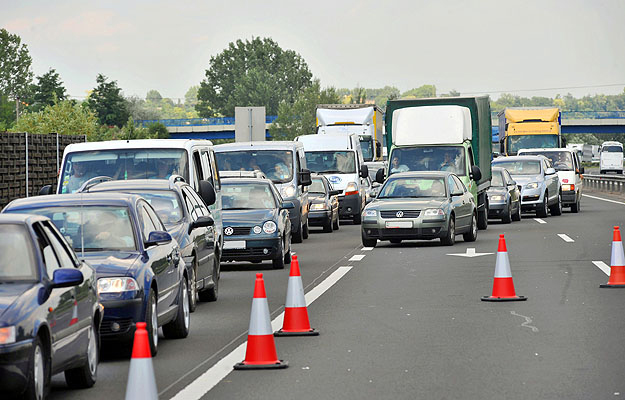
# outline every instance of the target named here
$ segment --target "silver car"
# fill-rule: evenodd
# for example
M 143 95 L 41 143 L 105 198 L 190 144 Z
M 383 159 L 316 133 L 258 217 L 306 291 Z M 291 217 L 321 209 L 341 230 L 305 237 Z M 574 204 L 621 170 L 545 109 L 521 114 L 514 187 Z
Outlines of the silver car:
M 521 192 L 521 209 L 524 211 L 535 211 L 538 217 L 547 217 L 549 212 L 553 215 L 561 215 L 562 211 L 562 203 L 560 182 L 558 176 L 549 159 L 541 155 L 529 155 L 525 156 L 513 156 L 495 159 L 492 163 L 492 167 L 501 167 L 507 169 L 510 174 L 517 183 Z

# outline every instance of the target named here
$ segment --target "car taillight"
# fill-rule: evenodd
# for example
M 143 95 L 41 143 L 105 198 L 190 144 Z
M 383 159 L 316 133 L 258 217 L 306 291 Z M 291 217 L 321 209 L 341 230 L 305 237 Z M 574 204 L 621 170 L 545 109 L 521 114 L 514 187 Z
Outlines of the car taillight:
M 360 192 L 356 191 L 352 191 L 348 192 L 345 192 L 344 195 L 347 196 L 352 195 L 356 195 Z

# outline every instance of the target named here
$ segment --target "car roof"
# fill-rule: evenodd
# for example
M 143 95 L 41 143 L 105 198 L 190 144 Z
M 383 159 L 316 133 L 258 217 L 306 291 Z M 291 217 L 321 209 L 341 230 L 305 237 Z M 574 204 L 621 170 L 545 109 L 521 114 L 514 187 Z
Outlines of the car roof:
M 524 152 L 575 152 L 578 150 L 571 148 L 528 148 L 526 149 L 521 149 L 520 148 L 519 153 Z
M 33 206 L 48 206 L 52 207 L 85 205 L 90 206 L 98 205 L 111 206 L 132 206 L 141 198 L 140 195 L 120 193 L 103 192 L 101 193 L 87 193 L 65 194 L 48 195 L 17 199 L 6 205 L 5 210 L 9 209 L 27 209 Z
M 412 177 L 446 177 L 449 175 L 456 175 L 452 172 L 448 171 L 408 171 L 406 172 L 394 173 L 388 178 L 405 177 L 405 178 Z
M 221 183 L 224 184 L 236 183 L 237 184 L 248 184 L 259 183 L 272 184 L 272 181 L 268 179 L 258 178 L 247 178 L 243 177 L 245 178 L 225 178 L 221 179 Z
M 99 150 L 134 149 L 146 149 L 150 148 L 169 149 L 183 149 L 195 145 L 203 145 L 212 146 L 213 144 L 210 140 L 202 139 L 138 139 L 136 140 L 115 140 L 96 142 L 75 143 L 67 146 L 65 152 L 75 152 Z
M 266 175 L 262 171 L 258 170 L 252 171 L 231 171 L 228 170 L 224 171 L 219 171 L 220 179 L 231 178 L 252 178 L 265 179 Z
M 273 150 L 280 150 L 291 149 L 302 147 L 303 149 L 303 144 L 299 142 L 291 141 L 273 141 L 263 142 L 259 141 L 257 142 L 241 142 L 222 144 L 218 145 L 214 147 L 215 152 L 236 151 L 241 151 L 254 149 Z
M 86 192 L 89 193 L 107 191 L 123 191 L 131 189 L 148 190 L 171 190 L 173 189 L 172 185 L 189 185 L 183 180 L 179 180 L 171 183 L 170 180 L 164 179 L 131 179 L 129 180 L 114 180 L 102 182 L 90 186 Z
M 20 214 L 14 213 L 16 214 L 10 213 L 12 214 L 0 214 L 0 224 L 31 224 L 38 221 L 48 220 L 48 218 L 44 216 L 37 215 L 31 214 Z
M 537 161 L 546 159 L 548 158 L 542 155 L 518 155 L 516 156 L 510 156 L 497 158 L 492 161 L 493 164 L 497 163 L 504 162 L 507 160 L 512 161 Z

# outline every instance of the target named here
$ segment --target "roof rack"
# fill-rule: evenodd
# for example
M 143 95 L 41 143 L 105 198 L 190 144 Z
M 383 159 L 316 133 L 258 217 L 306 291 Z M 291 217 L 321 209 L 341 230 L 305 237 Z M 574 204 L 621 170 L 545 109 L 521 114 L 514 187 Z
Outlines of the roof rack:
M 111 181 L 114 179 L 113 178 L 106 176 L 98 176 L 93 178 L 92 178 L 83 183 L 83 185 L 79 188 L 77 192 L 81 193 L 86 192 L 92 187 L 98 184 L 104 182 Z

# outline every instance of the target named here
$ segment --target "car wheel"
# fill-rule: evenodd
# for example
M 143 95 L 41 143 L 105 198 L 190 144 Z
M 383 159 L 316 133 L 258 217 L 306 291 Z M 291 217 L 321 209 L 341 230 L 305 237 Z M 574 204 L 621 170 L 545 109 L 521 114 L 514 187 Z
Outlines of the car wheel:
M 393 244 L 401 244 L 402 240 L 403 239 L 390 239 L 390 242 Z
M 292 242 L 295 243 L 302 243 L 303 241 L 303 235 L 302 237 L 303 230 L 303 226 L 300 218 L 299 227 L 299 228 L 297 232 L 292 232 Z
M 366 238 L 363 231 L 362 233 L 361 231 L 361 237 L 363 246 L 366 247 L 375 247 L 377 243 L 377 239 L 373 238 Z
M 69 387 L 74 389 L 91 387 L 95 384 L 97 377 L 97 370 L 99 359 L 99 337 L 98 332 L 93 321 L 88 334 L 88 345 L 86 351 L 86 357 L 85 364 L 80 367 L 68 370 L 64 372 L 66 382 Z
M 291 248 L 290 241 L 288 243 L 288 249 L 284 257 L 284 264 L 290 264 L 292 260 Z
M 336 215 L 336 218 L 333 224 L 333 229 L 335 230 L 339 230 L 340 226 L 340 222 L 339 222 L 340 220 L 338 215 Z
M 545 192 L 543 200 L 543 203 L 539 206 L 537 206 L 537 208 L 536 213 L 538 217 L 547 217 L 548 215 L 548 208 L 547 204 L 548 194 L 549 193 Z
M 176 339 L 185 338 L 188 336 L 190 324 L 190 316 L 188 296 L 188 286 L 187 279 L 183 278 L 180 285 L 180 288 L 177 314 L 174 320 L 164 325 L 163 326 L 163 332 L 165 337 L 169 339 Z
M 50 389 L 49 385 L 50 381 L 50 361 L 46 349 L 41 341 L 41 339 L 38 335 L 33 343 L 29 366 L 29 378 L 24 396 L 27 399 L 38 400 L 46 398 Z
M 272 261 L 272 265 L 273 269 L 284 269 L 285 264 L 284 259 L 283 243 L 281 239 L 276 256 Z
M 463 238 L 465 242 L 472 242 L 476 241 L 478 232 L 477 225 L 477 218 L 475 212 L 472 217 L 470 229 L 469 231 L 463 234 Z
M 207 301 L 212 302 L 218 300 L 219 283 L 220 275 L 219 268 L 220 262 L 219 264 L 218 254 L 215 254 L 214 256 L 212 276 L 213 286 L 209 289 L 207 289 L 199 293 L 200 299 L 202 301 Z
M 303 229 L 302 234 L 303 239 L 308 239 L 309 235 L 309 228 L 308 221 L 307 223 L 303 225 Z
M 511 223 L 512 219 L 512 212 L 511 208 L 512 208 L 510 201 L 507 206 L 506 212 L 502 218 L 502 222 L 505 223 Z
M 557 203 L 550 207 L 550 211 L 551 215 L 558 216 L 560 216 L 562 213 L 562 207 L 561 194 L 558 194 Z
M 481 212 L 478 208 L 478 223 L 477 225 L 478 229 L 483 230 L 487 229 L 488 225 L 488 203 L 485 203 L 482 211 Z
M 514 221 L 521 221 L 522 216 L 521 215 L 521 209 L 520 202 L 517 207 L 517 210 L 515 214 L 513 214 L 512 219 Z
M 323 227 L 323 232 L 327 233 L 331 233 L 333 230 L 332 222 L 332 218 L 329 218 L 328 220 L 324 222 Z
M 580 209 L 581 198 L 576 201 L 576 202 L 571 205 L 571 210 L 573 213 L 577 213 L 581 210 Z
M 450 218 L 447 233 L 445 237 L 441 238 L 441 241 L 443 245 L 450 246 L 454 245 L 455 241 L 455 222 L 453 214 Z
M 199 297 L 198 293 L 197 284 L 197 260 L 198 259 L 194 258 L 192 263 L 192 267 L 190 273 L 191 276 L 190 281 L 188 299 L 189 297 L 189 308 L 190 312 L 194 312 L 196 310 L 198 298 Z
M 152 357 L 156 356 L 158 349 L 158 331 L 157 312 L 157 308 L 156 295 L 153 289 L 150 288 L 148 299 L 148 303 L 147 307 L 145 320 L 146 324 L 146 329 L 148 333 L 149 344 Z
M 356 225 L 360 225 L 361 223 L 361 214 L 359 213 L 353 216 L 353 223 Z

